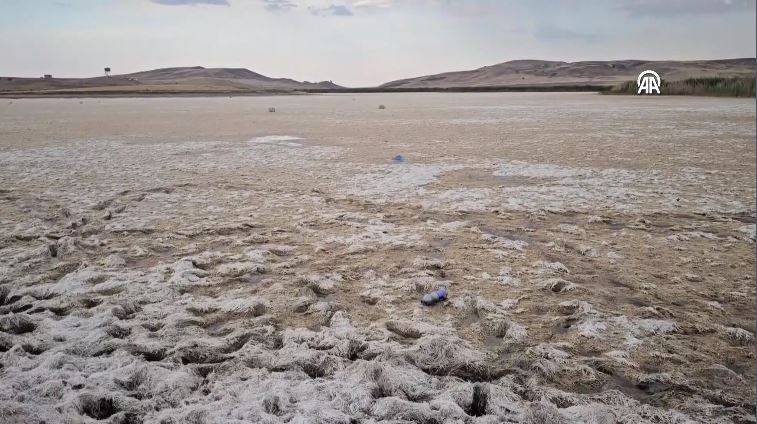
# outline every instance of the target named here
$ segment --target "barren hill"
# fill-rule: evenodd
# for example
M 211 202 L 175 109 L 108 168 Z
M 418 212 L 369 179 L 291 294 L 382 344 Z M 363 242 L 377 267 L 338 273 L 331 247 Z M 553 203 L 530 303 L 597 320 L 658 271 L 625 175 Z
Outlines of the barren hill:
M 431 88 L 535 85 L 612 85 L 625 81 L 634 80 L 639 73 L 647 69 L 652 69 L 659 73 L 662 79 L 677 80 L 693 77 L 711 76 L 716 77 L 747 76 L 755 77 L 755 58 L 734 59 L 686 61 L 656 61 L 634 60 L 569 62 L 533 60 L 515 60 L 473 70 L 443 73 L 393 81 L 381 85 L 382 88 Z
M 314 83 L 298 81 L 286 78 L 271 78 L 243 68 L 207 68 L 196 66 L 194 67 L 179 67 L 158 69 L 127 74 L 89 78 L 26 78 L 0 77 L 0 93 L 34 93 L 43 94 L 92 93 L 113 93 L 134 94 L 155 92 L 160 93 L 211 93 L 271 91 L 290 91 L 308 89 L 332 89 L 341 87 L 330 81 L 326 81 Z

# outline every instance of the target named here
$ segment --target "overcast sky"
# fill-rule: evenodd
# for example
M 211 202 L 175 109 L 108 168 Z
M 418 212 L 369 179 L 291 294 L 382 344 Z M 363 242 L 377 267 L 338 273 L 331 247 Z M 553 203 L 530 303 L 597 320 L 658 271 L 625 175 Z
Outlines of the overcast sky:
M 641 59 L 705 59 L 755 56 L 755 0 L 649 0 L 581 1 L 533 0 L 529 1 L 479 0 L 0 0 L 0 75 L 35 76 L 48 72 L 60 77 L 101 75 L 103 66 L 110 66 L 116 74 L 171 66 L 245 67 L 268 76 L 312 81 L 329 80 L 348 86 L 370 86 L 396 79 L 455 70 L 472 69 L 513 59 L 580 60 Z

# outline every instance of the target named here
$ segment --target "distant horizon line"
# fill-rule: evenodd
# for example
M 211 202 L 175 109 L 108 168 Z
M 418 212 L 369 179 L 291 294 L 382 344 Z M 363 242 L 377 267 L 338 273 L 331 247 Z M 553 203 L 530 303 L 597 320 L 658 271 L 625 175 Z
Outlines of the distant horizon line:
M 388 81 L 389 82 L 407 79 L 412 79 L 428 75 L 434 75 L 448 73 L 472 71 L 488 67 L 515 62 L 546 62 L 572 64 L 580 63 L 603 62 L 622 62 L 626 61 L 645 62 L 686 62 L 719 61 L 754 60 L 757 67 L 757 56 L 750 56 L 708 59 L 703 58 L 697 59 L 617 59 L 591 60 L 576 60 L 572 61 L 547 59 L 513 59 L 473 68 L 469 68 L 456 70 L 447 70 L 420 75 L 407 77 L 403 77 Z M 244 66 L 216 66 L 208 67 L 201 65 L 190 65 L 186 66 L 170 66 L 151 68 L 122 73 L 115 73 L 111 76 L 119 76 L 154 71 L 174 69 L 244 70 L 252 72 L 267 78 L 278 79 L 294 79 L 294 77 L 282 76 L 271 76 L 263 74 Z M 0 74 L 0 78 L 18 78 L 33 79 L 42 78 L 46 75 L 52 75 L 52 79 L 80 79 L 101 78 L 106 76 L 102 74 L 89 76 L 57 76 L 54 74 L 44 73 L 31 76 L 9 75 L 4 75 Z M 316 83 L 329 82 L 339 85 L 330 79 L 318 80 L 302 79 L 297 82 L 309 82 Z M 375 86 L 351 86 L 350 88 L 370 88 Z M 377 83 L 377 87 L 387 82 Z M 107 66 L 103 66 L 103 71 Z

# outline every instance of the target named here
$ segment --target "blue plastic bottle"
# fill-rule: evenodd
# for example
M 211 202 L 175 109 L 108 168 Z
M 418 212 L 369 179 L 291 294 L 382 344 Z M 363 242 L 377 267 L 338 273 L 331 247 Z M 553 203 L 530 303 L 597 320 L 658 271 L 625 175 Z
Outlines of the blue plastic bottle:
M 430 293 L 425 294 L 421 300 L 422 303 L 427 306 L 431 306 L 444 300 L 446 300 L 447 296 L 447 292 L 446 288 L 440 288 Z

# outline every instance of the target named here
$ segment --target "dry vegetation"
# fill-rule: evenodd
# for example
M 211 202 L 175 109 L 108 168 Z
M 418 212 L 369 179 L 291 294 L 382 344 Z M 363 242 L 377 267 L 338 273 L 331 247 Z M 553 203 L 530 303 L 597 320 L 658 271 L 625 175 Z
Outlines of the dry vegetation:
M 222 94 L 289 93 L 297 90 L 310 89 L 332 89 L 340 87 L 329 80 L 316 83 L 301 82 L 286 78 L 271 78 L 243 68 L 206 68 L 197 66 L 188 67 L 165 68 L 127 74 L 84 78 L 28 78 L 0 77 L 0 96 L 22 97 L 27 96 L 75 96 L 79 95 L 118 96 L 141 95 Z
M 604 86 L 608 87 L 635 79 L 640 72 L 650 69 L 659 73 L 663 80 L 677 81 L 689 78 L 755 78 L 755 59 L 751 58 L 735 59 L 688 61 L 655 61 L 633 60 L 567 62 L 534 60 L 515 60 L 468 71 L 452 72 L 406 79 L 389 82 L 381 86 L 387 88 L 426 88 L 508 86 Z
M 755 97 L 755 77 L 748 78 L 692 78 L 676 81 L 669 81 L 663 80 L 660 88 L 661 94 L 668 95 L 691 95 L 706 96 L 729 97 Z M 636 81 L 628 81 L 603 92 L 607 94 L 637 94 L 637 85 Z

